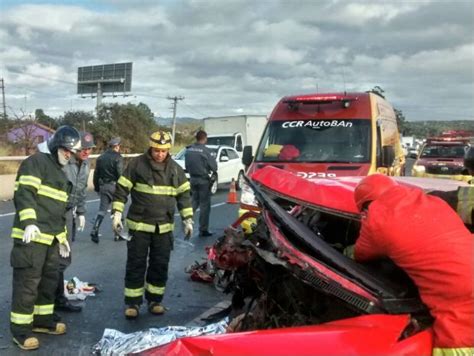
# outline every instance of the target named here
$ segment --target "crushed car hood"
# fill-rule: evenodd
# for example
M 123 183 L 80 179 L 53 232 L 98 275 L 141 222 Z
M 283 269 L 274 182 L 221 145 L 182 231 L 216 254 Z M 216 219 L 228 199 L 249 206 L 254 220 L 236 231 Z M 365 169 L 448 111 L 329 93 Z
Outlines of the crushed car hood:
M 154 348 L 141 353 L 141 355 L 151 356 L 160 355 L 178 355 L 182 356 L 203 355 L 320 355 L 431 355 L 432 349 L 432 332 L 426 331 L 419 333 L 407 340 L 399 340 L 402 332 L 409 322 L 409 316 L 405 315 L 392 316 L 386 315 L 372 315 L 352 318 L 311 326 L 223 334 L 219 335 L 182 338 L 165 345 Z
M 320 208 L 319 210 L 330 211 L 336 214 L 346 214 L 349 216 L 358 217 L 359 213 L 355 204 L 353 194 L 355 188 L 360 181 L 365 177 L 360 176 L 329 178 L 319 178 L 303 179 L 290 172 L 272 166 L 268 166 L 259 170 L 252 175 L 252 179 L 274 195 L 282 197 L 300 203 Z M 425 192 L 438 191 L 455 191 L 461 186 L 470 186 L 466 182 L 450 180 L 442 180 L 434 178 L 404 177 L 391 177 L 400 184 L 424 190 Z

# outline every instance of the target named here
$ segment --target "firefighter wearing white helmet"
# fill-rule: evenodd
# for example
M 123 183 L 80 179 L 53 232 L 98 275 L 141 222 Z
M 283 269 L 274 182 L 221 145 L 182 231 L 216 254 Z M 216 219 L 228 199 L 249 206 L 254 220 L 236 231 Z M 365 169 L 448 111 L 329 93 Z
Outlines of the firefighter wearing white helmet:
M 138 318 L 140 306 L 144 296 L 148 303 L 148 311 L 152 314 L 158 315 L 164 313 L 164 308 L 161 304 L 164 295 L 168 274 L 168 265 L 171 251 L 173 247 L 174 213 L 176 203 L 182 220 L 186 240 L 192 235 L 193 227 L 193 213 L 190 197 L 190 185 L 182 168 L 171 158 L 169 151 L 172 145 L 170 133 L 162 131 L 157 131 L 151 135 L 147 152 L 131 160 L 117 183 L 112 206 L 113 216 L 113 230 L 119 234 L 123 228 L 122 221 L 122 215 L 129 193 L 131 197 L 131 202 L 126 221 L 131 238 L 127 245 L 127 259 L 125 281 L 125 315 L 128 320 Z

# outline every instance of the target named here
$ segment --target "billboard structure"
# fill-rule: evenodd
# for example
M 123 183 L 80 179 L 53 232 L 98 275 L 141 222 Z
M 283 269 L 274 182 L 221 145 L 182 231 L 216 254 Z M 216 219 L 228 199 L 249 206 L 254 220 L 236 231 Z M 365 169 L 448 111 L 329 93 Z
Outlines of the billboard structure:
M 100 65 L 80 67 L 78 69 L 77 93 L 83 97 L 90 96 L 92 97 L 97 96 L 97 110 L 102 103 L 102 98 L 107 95 L 103 93 L 110 93 L 114 97 L 118 95 L 124 96 L 128 96 L 131 90 L 132 78 L 132 62 L 122 63 Z

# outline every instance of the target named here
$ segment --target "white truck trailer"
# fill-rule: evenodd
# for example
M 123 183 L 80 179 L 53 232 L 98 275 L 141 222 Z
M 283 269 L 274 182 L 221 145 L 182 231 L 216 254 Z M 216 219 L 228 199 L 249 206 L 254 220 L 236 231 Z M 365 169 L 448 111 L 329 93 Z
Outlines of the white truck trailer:
M 264 115 L 241 115 L 237 116 L 213 117 L 204 118 L 204 129 L 208 135 L 208 145 L 224 145 L 233 147 L 242 156 L 243 146 L 251 145 L 255 148 L 259 143 L 267 122 L 267 117 Z

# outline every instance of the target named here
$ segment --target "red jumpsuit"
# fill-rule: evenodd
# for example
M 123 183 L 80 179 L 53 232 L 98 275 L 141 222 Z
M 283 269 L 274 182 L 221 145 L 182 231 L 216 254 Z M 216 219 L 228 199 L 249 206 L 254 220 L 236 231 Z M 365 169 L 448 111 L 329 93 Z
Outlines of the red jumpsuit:
M 408 274 L 417 286 L 422 300 L 428 307 L 435 320 L 433 325 L 434 337 L 434 347 L 433 354 L 449 354 L 456 351 L 468 354 L 474 352 L 474 295 L 473 291 L 474 249 L 473 236 L 466 228 L 460 218 L 448 204 L 436 197 L 426 195 L 420 190 L 395 185 L 370 204 L 367 215 L 362 219 L 360 235 L 355 245 L 354 258 L 359 261 L 365 261 L 385 256 L 391 259 Z

